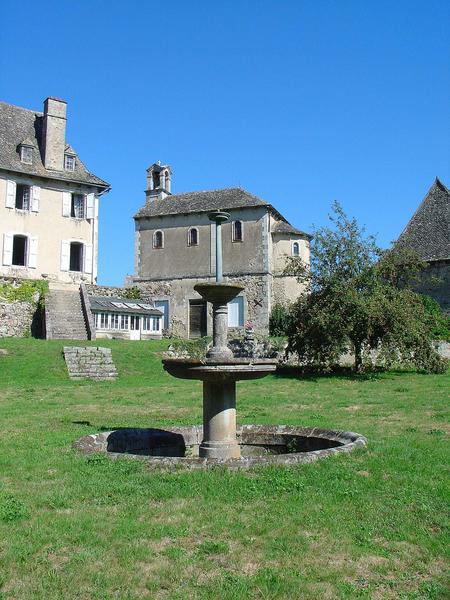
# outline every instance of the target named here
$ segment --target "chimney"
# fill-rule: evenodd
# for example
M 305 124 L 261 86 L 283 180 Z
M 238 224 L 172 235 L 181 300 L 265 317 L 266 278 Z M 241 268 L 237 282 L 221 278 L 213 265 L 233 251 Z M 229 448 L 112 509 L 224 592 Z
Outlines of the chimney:
M 44 164 L 46 169 L 62 171 L 64 167 L 65 134 L 66 126 L 66 115 L 67 103 L 63 100 L 49 96 L 44 103 L 44 109 L 42 145 Z

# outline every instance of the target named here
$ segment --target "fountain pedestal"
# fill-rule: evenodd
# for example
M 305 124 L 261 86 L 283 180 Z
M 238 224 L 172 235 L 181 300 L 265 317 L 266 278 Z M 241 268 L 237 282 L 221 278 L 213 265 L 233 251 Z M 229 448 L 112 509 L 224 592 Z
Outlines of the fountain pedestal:
M 236 385 L 235 381 L 226 382 L 209 382 L 205 381 L 203 384 L 203 440 L 199 448 L 199 457 L 220 459 L 229 458 L 236 458 L 240 457 L 240 448 L 236 438 Z

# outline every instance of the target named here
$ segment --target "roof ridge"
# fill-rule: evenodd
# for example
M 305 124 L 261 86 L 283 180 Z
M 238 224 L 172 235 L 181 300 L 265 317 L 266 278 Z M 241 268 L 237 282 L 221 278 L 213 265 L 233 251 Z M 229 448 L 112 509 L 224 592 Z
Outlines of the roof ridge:
M 23 111 L 32 112 L 33 114 L 37 114 L 43 116 L 44 113 L 40 111 L 35 111 L 37 110 L 30 109 L 13 104 L 7 102 L 1 101 L 0 100 L 0 104 L 22 110 Z

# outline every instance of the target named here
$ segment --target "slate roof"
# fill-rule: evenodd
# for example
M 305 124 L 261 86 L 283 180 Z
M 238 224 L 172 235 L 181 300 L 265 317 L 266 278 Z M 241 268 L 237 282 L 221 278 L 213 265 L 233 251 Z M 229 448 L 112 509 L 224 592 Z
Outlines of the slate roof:
M 281 221 L 276 232 L 288 232 L 310 237 L 310 235 L 295 228 L 287 222 L 281 214 L 270 204 L 241 188 L 237 187 L 177 194 L 171 195 L 164 198 L 152 200 L 137 212 L 134 218 L 138 219 L 179 214 L 198 213 L 207 212 L 220 209 L 226 211 L 239 208 L 266 207 L 275 217 Z
M 304 232 L 295 228 L 289 223 L 286 221 L 277 221 L 272 227 L 272 233 L 284 233 L 301 235 L 313 238 L 311 235 Z
M 164 316 L 162 311 L 147 303 L 140 300 L 131 300 L 126 298 L 97 296 L 89 296 L 89 299 L 91 310 L 96 311 L 120 313 L 145 315 Z M 121 304 L 126 306 L 115 306 L 115 304 Z
M 61 171 L 47 170 L 43 163 L 40 150 L 42 135 L 43 113 L 30 110 L 5 103 L 0 102 L 0 168 L 26 174 L 54 179 L 94 185 L 100 188 L 106 189 L 110 187 L 108 183 L 90 173 L 77 155 L 75 171 Z M 18 146 L 25 141 L 33 147 L 33 163 L 29 165 L 21 162 Z
M 429 261 L 450 258 L 450 191 L 437 177 L 433 184 L 423 200 L 401 234 L 397 243 L 412 248 L 420 255 L 423 260 Z

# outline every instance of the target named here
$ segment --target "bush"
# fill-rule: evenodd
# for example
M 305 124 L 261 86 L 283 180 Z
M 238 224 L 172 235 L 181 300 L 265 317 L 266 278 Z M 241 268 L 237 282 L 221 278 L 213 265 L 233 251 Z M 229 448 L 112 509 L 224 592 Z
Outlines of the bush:
M 289 325 L 289 309 L 285 306 L 281 304 L 275 304 L 272 309 L 269 321 L 269 334 L 272 336 L 279 337 L 286 336 L 288 331 Z
M 34 302 L 36 293 L 38 293 L 39 297 L 36 303 L 40 306 L 43 306 L 45 297 L 48 291 L 48 282 L 44 280 L 22 280 L 19 285 L 0 283 L 0 299 L 9 303 L 18 302 Z
M 437 340 L 443 340 L 450 341 L 450 317 L 444 314 L 438 303 L 434 299 L 427 295 L 420 295 L 424 307 L 426 312 L 429 316 L 431 321 L 431 328 L 432 336 Z

